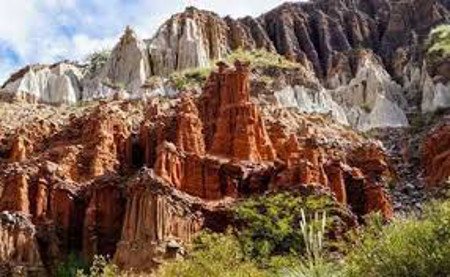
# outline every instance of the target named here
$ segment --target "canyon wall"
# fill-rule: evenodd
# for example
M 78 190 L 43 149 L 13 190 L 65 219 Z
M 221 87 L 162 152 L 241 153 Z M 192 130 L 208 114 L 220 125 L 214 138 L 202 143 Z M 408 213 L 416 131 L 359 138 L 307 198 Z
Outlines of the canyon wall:
M 221 62 L 208 79 L 202 96 L 186 92 L 177 98 L 166 102 L 158 98 L 147 103 L 122 100 L 99 103 L 79 114 L 69 114 L 62 120 L 53 121 L 49 119 L 35 120 L 8 133 L 2 142 L 7 149 L 0 165 L 3 173 L 0 177 L 0 211 L 21 213 L 30 218 L 30 226 L 36 226 L 36 236 L 23 238 L 31 246 L 36 239 L 43 264 L 50 273 L 72 252 L 79 253 L 80 258 L 88 262 L 97 254 L 111 256 L 120 267 L 150 270 L 165 260 L 184 255 L 184 244 L 190 241 L 203 227 L 223 231 L 231 222 L 228 215 L 234 201 L 241 198 L 276 190 L 291 190 L 301 186 L 312 185 L 334 195 L 336 201 L 360 217 L 371 212 L 380 211 L 386 219 L 392 218 L 391 202 L 383 187 L 391 173 L 382 149 L 345 127 L 324 116 L 302 114 L 276 106 L 263 107 L 253 102 L 250 65 L 236 60 L 234 67 Z
M 210 66 L 211 61 L 223 59 L 233 51 L 239 49 L 250 50 L 261 49 L 279 54 L 302 65 L 319 79 L 322 87 L 313 91 L 295 90 L 297 99 L 310 99 L 312 103 L 308 105 L 298 101 L 301 111 L 325 113 L 334 112 L 339 120 L 363 131 L 380 127 L 403 127 L 409 125 L 405 115 L 411 108 L 429 112 L 450 106 L 447 82 L 433 78 L 436 74 L 428 71 L 422 50 L 429 31 L 438 24 L 447 22 L 449 15 L 447 2 L 439 0 L 425 1 L 397 1 L 393 0 L 371 1 L 335 1 L 321 0 L 317 1 L 284 4 L 256 18 L 246 17 L 240 19 L 222 18 L 216 14 L 191 7 L 167 20 L 150 40 L 142 40 L 128 27 L 102 68 L 92 73 L 86 72 L 85 65 L 62 63 L 50 66 L 29 66 L 15 73 L 3 86 L 3 92 L 20 99 L 51 103 L 69 103 L 114 97 L 137 98 L 159 95 L 172 95 L 179 93 L 172 87 L 164 85 L 149 89 L 147 82 L 150 76 L 166 76 L 175 71 Z M 293 106 L 292 97 L 282 88 L 279 92 L 283 104 Z

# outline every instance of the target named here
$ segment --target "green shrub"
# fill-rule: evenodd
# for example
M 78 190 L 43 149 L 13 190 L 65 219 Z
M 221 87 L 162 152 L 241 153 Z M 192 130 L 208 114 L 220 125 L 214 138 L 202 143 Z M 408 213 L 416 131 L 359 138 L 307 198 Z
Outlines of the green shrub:
M 391 225 L 383 229 L 380 235 L 366 235 L 356 250 L 347 259 L 346 276 L 406 276 L 450 276 L 450 202 L 448 201 L 442 204 L 433 204 L 426 212 L 423 219 L 414 218 L 405 220 L 398 220 Z
M 263 277 L 268 275 L 256 267 L 256 265 L 246 259 L 241 249 L 237 240 L 230 234 L 225 235 L 209 233 L 204 233 L 195 240 L 193 248 L 190 254 L 185 260 L 177 261 L 166 264 L 161 267 L 157 275 L 163 277 L 196 277 L 200 276 L 211 277 Z
M 206 67 L 204 68 L 189 69 L 179 72 L 174 72 L 169 76 L 169 80 L 174 84 L 175 88 L 179 90 L 191 89 L 197 87 L 202 87 L 206 81 L 212 71 L 212 67 Z
M 323 243 L 325 238 L 324 236 L 326 229 L 326 214 L 324 211 L 319 219 L 319 215 L 316 211 L 314 218 L 311 222 L 307 221 L 306 216 L 302 210 L 302 218 L 300 224 L 303 241 L 305 248 L 305 255 L 296 266 L 289 268 L 283 268 L 280 272 L 280 276 L 295 277 L 330 277 L 337 276 L 339 271 L 337 265 L 326 260 Z M 316 222 L 321 222 L 321 225 L 317 226 Z
M 450 56 L 450 25 L 440 25 L 431 31 L 427 44 L 427 57 L 431 65 L 432 64 Z
M 299 256 L 307 253 L 308 247 L 304 239 L 304 230 L 302 230 L 302 222 L 306 219 L 313 218 L 309 224 L 314 230 L 318 230 L 318 226 L 326 225 L 327 229 L 322 232 L 327 232 L 338 225 L 345 230 L 344 222 L 338 217 L 343 213 L 338 206 L 335 201 L 328 196 L 303 196 L 290 192 L 285 192 L 272 195 L 262 196 L 249 199 L 239 204 L 235 210 L 235 217 L 238 228 L 238 237 L 243 250 L 246 255 L 264 264 L 268 263 L 271 256 L 286 255 L 294 255 Z M 313 216 L 317 212 L 322 212 L 325 211 L 331 216 L 327 218 L 326 224 L 320 219 Z
M 311 260 L 307 260 L 299 265 L 290 269 L 286 269 L 282 271 L 277 275 L 287 277 L 332 277 L 343 276 L 338 265 L 334 263 L 326 261 L 325 259 L 321 258 L 322 259 Z
M 239 60 L 245 62 L 250 62 L 252 67 L 257 68 L 262 68 L 273 67 L 289 69 L 299 67 L 299 64 L 288 60 L 283 56 L 276 53 L 269 52 L 263 49 L 254 50 L 250 51 L 246 51 L 241 49 L 238 49 L 230 54 L 230 55 L 225 58 L 228 63 L 234 63 L 235 60 Z
M 67 261 L 61 264 L 57 267 L 56 274 L 57 277 L 111 277 L 120 276 L 120 272 L 118 267 L 108 261 L 108 259 L 102 256 L 95 256 L 92 265 L 89 267 L 78 256 L 72 253 L 68 256 Z
M 56 271 L 56 276 L 59 277 L 75 277 L 77 273 L 77 271 L 87 269 L 87 265 L 82 261 L 82 259 L 72 252 L 67 258 L 66 261 L 58 265 Z
M 111 52 L 108 50 L 101 50 L 103 51 L 98 51 L 93 53 L 89 55 L 86 59 L 88 63 L 86 70 L 88 74 L 92 75 L 99 71 L 106 63 L 110 56 Z

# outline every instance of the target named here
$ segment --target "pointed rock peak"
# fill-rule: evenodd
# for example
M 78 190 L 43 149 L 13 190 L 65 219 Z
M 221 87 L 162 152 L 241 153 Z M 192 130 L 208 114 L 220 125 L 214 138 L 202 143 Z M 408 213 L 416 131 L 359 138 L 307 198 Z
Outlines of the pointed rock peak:
M 129 42 L 137 40 L 137 36 L 133 29 L 129 26 L 126 26 L 123 36 L 121 38 L 121 43 L 124 44 L 128 44 Z
M 246 61 L 243 61 L 236 59 L 234 63 L 234 65 L 237 71 L 240 72 L 248 72 L 250 67 L 250 62 Z
M 219 73 L 222 73 L 230 67 L 226 62 L 221 61 L 217 63 L 216 64 L 216 65 L 218 68 Z
M 204 16 L 207 17 L 214 17 L 219 18 L 221 17 L 217 14 L 211 11 L 205 10 L 200 9 L 194 6 L 187 6 L 185 10 L 182 12 L 174 16 L 175 18 L 179 17 L 184 18 L 186 17 L 196 19 L 194 18 L 199 18 Z
M 194 6 L 187 6 L 185 10 L 185 13 L 195 13 L 200 11 L 199 9 Z
M 198 110 L 194 102 L 193 98 L 191 94 L 184 94 L 181 99 L 180 107 L 180 111 L 183 113 L 188 114 L 195 113 L 193 114 L 198 114 Z

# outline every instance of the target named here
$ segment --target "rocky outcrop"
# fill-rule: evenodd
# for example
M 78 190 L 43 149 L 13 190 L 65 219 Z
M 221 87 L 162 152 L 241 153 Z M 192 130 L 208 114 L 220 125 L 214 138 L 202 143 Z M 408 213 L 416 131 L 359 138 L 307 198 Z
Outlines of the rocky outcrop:
M 358 51 L 343 59 L 347 65 L 343 70 L 338 67 L 330 77 L 333 81 L 329 81 L 335 89 L 331 92 L 335 101 L 340 104 L 345 112 L 349 124 L 360 130 L 365 131 L 375 128 L 390 127 L 407 127 L 409 124 L 404 110 L 407 106 L 407 101 L 403 95 L 403 91 L 401 86 L 392 80 L 388 73 L 383 67 L 382 63 L 375 57 L 373 53 L 366 51 Z M 351 68 L 353 68 L 356 75 L 352 76 Z
M 253 102 L 255 86 L 251 86 L 251 71 L 248 64 L 237 61 L 233 68 L 221 63 L 208 79 L 202 95 L 184 93 L 174 100 L 154 99 L 147 103 L 122 100 L 101 102 L 78 113 L 74 112 L 54 121 L 49 119 L 34 120 L 5 133 L 2 143 L 4 155 L 0 161 L 0 211 L 12 211 L 26 214 L 36 229 L 36 237 L 43 262 L 50 273 L 71 252 L 79 253 L 88 263 L 97 254 L 113 256 L 116 263 L 125 268 L 152 269 L 165 259 L 183 255 L 185 245 L 202 227 L 224 232 L 230 222 L 229 210 L 234 200 L 281 189 L 292 190 L 304 184 L 333 194 L 340 205 L 348 205 L 356 215 L 361 216 L 374 211 L 381 211 L 386 218 L 391 218 L 389 198 L 383 189 L 388 169 L 381 149 L 361 144 L 367 140 L 323 115 L 308 115 L 273 105 L 262 106 Z M 316 83 L 312 81 L 303 85 L 312 88 Z
M 35 228 L 28 219 L 23 215 L 18 213 L 2 212 L 0 215 L 0 274 L 3 276 L 45 276 L 46 272 L 43 266 L 36 237 L 36 232 Z
M 422 97 L 421 108 L 423 112 L 430 113 L 445 109 L 450 107 L 450 78 L 449 71 L 450 62 L 448 58 L 444 57 L 436 60 L 438 61 L 428 61 L 424 62 L 422 69 L 421 83 L 422 87 Z
M 430 187 L 438 186 L 447 181 L 450 176 L 450 122 L 447 117 L 443 122 L 430 131 L 423 142 L 421 151 L 422 153 L 422 161 L 425 172 L 426 181 Z
M 125 97 L 138 97 L 141 87 L 151 75 L 150 59 L 148 51 L 144 42 L 140 40 L 131 28 L 127 27 L 118 44 L 114 47 L 105 65 L 98 73 L 94 73 L 94 76 L 88 76 L 84 81 L 85 86 L 84 95 L 84 100 L 113 97 L 115 95 L 121 93 L 125 94 Z M 120 90 L 125 90 L 125 92 Z
M 121 237 L 122 226 L 125 214 L 126 202 L 126 198 L 125 189 L 123 185 L 123 180 L 119 178 L 104 178 L 96 183 L 94 186 L 90 187 L 84 197 L 87 204 L 84 216 L 82 250 L 85 261 L 92 261 L 95 255 L 100 255 L 112 257 L 116 251 L 117 244 Z
M 328 152 L 314 137 L 307 138 L 301 144 L 295 135 L 291 135 L 284 143 L 283 147 L 287 156 L 279 156 L 285 163 L 280 173 L 273 180 L 271 184 L 272 189 L 287 189 L 295 186 L 299 184 L 311 184 L 329 189 L 335 196 L 337 201 L 343 204 L 348 204 L 357 215 L 361 215 L 375 211 L 381 212 L 385 218 L 389 219 L 393 217 L 392 205 L 382 183 L 378 179 L 385 175 L 389 175 L 389 169 L 386 163 L 386 157 L 384 157 L 380 149 L 370 144 L 353 149 L 359 154 L 347 153 L 339 153 L 339 151 Z
M 176 70 L 182 70 L 190 68 L 209 66 L 210 61 L 224 58 L 230 50 L 227 44 L 228 28 L 224 20 L 212 12 L 200 11 L 194 8 L 188 8 L 185 12 L 174 16 L 170 19 L 159 29 L 157 33 L 148 43 L 153 66 L 153 73 L 157 75 L 166 75 Z
M 307 113 L 330 114 L 338 122 L 344 125 L 349 125 L 349 123 L 345 109 L 333 100 L 332 94 L 323 89 L 317 90 L 311 89 L 301 86 L 296 86 L 294 87 L 288 86 L 279 91 L 275 92 L 275 96 L 278 103 L 283 107 L 290 108 L 290 107 L 297 108 L 301 112 Z
M 191 241 L 192 237 L 203 227 L 203 218 L 201 212 L 201 201 L 178 191 L 167 185 L 150 171 L 142 171 L 132 182 L 129 186 L 129 194 L 123 226 L 121 239 L 117 246 L 117 251 L 114 257 L 114 262 L 122 268 L 130 268 L 142 270 L 152 270 L 165 258 L 170 258 L 183 253 L 182 243 Z
M 203 134 L 203 123 L 199 117 L 199 113 L 197 107 L 194 102 L 192 98 L 188 97 L 184 97 L 180 106 L 177 116 L 177 131 L 175 145 L 182 151 L 199 155 L 204 155 L 206 150 L 205 149 L 205 144 Z
M 103 68 L 92 74 L 80 75 L 76 66 L 63 63 L 52 66 L 38 66 L 28 67 L 14 74 L 4 86 L 5 90 L 21 97 L 23 91 L 37 101 L 55 103 L 73 103 L 77 101 L 104 98 L 140 98 L 177 95 L 178 91 L 173 86 L 149 84 L 149 77 L 156 75 L 166 76 L 173 72 L 191 68 L 210 66 L 211 61 L 222 59 L 236 49 L 252 50 L 261 49 L 279 54 L 304 66 L 311 75 L 317 76 L 322 85 L 314 88 L 291 83 L 277 88 L 277 100 L 284 106 L 296 106 L 303 112 L 331 113 L 337 121 L 365 131 L 376 128 L 409 126 L 405 114 L 420 107 L 423 112 L 431 112 L 450 106 L 448 82 L 434 80 L 434 74 L 428 74 L 422 65 L 424 41 L 432 27 L 449 19 L 448 4 L 445 0 L 399 1 L 390 0 L 372 1 L 337 1 L 321 0 L 317 1 L 284 4 L 256 18 L 247 17 L 239 19 L 221 18 L 216 14 L 191 7 L 184 12 L 173 16 L 161 26 L 153 38 L 142 42 L 131 29 L 127 29 Z M 259 100 L 264 102 L 264 95 Z M 445 63 L 441 70 L 445 70 Z
M 249 78 L 250 73 L 248 64 L 241 64 L 238 60 L 235 65 L 235 70 L 228 70 L 224 64 L 220 64 L 217 77 L 213 74 L 209 82 L 217 82 L 217 84 L 211 84 L 211 88 L 218 88 L 218 90 L 206 90 L 207 98 L 218 94 L 219 103 L 217 108 L 218 112 L 218 116 L 214 125 L 215 131 L 209 151 L 213 155 L 242 160 L 247 160 L 253 162 L 269 161 L 275 159 L 275 153 L 265 127 L 264 122 L 256 105 L 250 101 Z
M 204 94 L 198 99 L 199 112 L 190 97 L 184 97 L 173 112 L 163 111 L 155 107 L 148 112 L 152 121 L 161 122 L 156 124 L 143 123 L 144 136 L 143 140 L 148 156 L 155 156 L 154 165 L 155 174 L 177 189 L 202 198 L 215 200 L 260 192 L 268 189 L 287 188 L 301 184 L 311 184 L 330 189 L 341 203 L 348 204 L 358 198 L 364 207 L 360 211 L 360 215 L 372 211 L 381 211 L 388 218 L 392 217 L 389 200 L 379 183 L 374 184 L 380 191 L 373 190 L 368 176 L 381 176 L 384 171 L 364 175 L 360 168 L 364 162 L 350 166 L 345 161 L 345 152 L 335 157 L 319 141 L 321 136 L 316 129 L 302 122 L 301 143 L 297 136 L 292 133 L 286 132 L 286 128 L 274 123 L 268 128 L 260 110 L 250 101 L 249 78 L 250 73 L 247 65 L 237 62 L 234 68 L 230 68 L 225 64 L 219 62 L 217 71 L 212 73 L 206 85 Z M 348 194 L 353 179 L 359 180 L 359 191 Z M 374 204 L 368 203 L 372 192 L 377 199 Z M 385 162 L 384 157 L 374 156 L 373 160 L 379 158 L 380 162 Z M 148 134 L 153 134 L 153 140 L 149 140 Z M 363 155 L 369 156 L 373 153 L 369 151 Z M 274 165 L 277 159 L 282 165 Z M 293 118 L 288 124 L 294 125 Z M 189 148 L 185 145 L 190 140 Z
M 353 175 L 353 179 L 360 180 L 362 175 L 364 178 L 364 183 L 363 188 L 364 194 L 363 198 L 365 212 L 376 210 L 381 212 L 386 218 L 393 218 L 393 209 L 391 200 L 385 190 L 384 184 L 388 180 L 392 178 L 394 173 L 388 164 L 386 155 L 380 145 L 372 142 L 369 142 L 353 149 L 349 154 L 348 159 L 349 165 L 359 168 Z M 354 198 L 354 201 L 361 201 L 361 198 Z M 359 204 L 355 204 L 355 206 L 359 206 Z
M 11 76 L 5 83 L 2 88 L 5 93 L 12 94 L 14 99 L 30 102 L 41 102 L 53 104 L 74 104 L 82 98 L 82 87 L 80 81 L 83 77 L 81 68 L 77 65 L 65 62 L 61 62 L 53 65 L 41 65 L 27 66 Z

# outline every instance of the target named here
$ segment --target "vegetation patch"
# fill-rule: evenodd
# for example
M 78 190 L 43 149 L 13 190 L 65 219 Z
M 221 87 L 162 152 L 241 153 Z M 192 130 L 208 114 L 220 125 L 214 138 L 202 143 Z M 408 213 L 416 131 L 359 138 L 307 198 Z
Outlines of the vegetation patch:
M 263 50 L 258 50 L 246 51 L 238 49 L 227 56 L 222 60 L 231 65 L 237 60 L 245 62 L 250 62 L 252 68 L 258 68 L 265 69 L 272 68 L 291 69 L 298 68 L 299 64 L 288 60 L 283 56 Z M 215 66 L 215 61 L 211 61 L 209 66 L 201 68 L 194 68 L 172 73 L 169 77 L 169 79 L 176 89 L 181 90 L 187 90 L 202 87 L 213 70 Z M 273 79 L 269 76 L 260 76 L 262 81 L 268 84 L 272 83 Z
M 290 192 L 281 193 L 249 199 L 241 203 L 235 210 L 238 237 L 245 254 L 263 264 L 267 263 L 274 256 L 290 255 L 299 256 L 306 254 L 308 248 L 305 242 L 302 228 L 302 223 L 308 220 L 313 229 L 317 229 L 321 226 L 324 226 L 323 235 L 327 234 L 339 229 L 344 230 L 348 228 L 343 218 L 347 217 L 346 212 L 329 196 L 324 195 L 320 196 L 313 195 L 309 196 L 302 196 L 298 194 Z M 323 241 L 323 247 L 325 248 L 329 246 L 327 241 Z M 322 221 L 326 219 L 326 223 Z
M 103 51 L 98 51 L 91 54 L 86 58 L 87 62 L 86 73 L 92 76 L 93 75 L 98 72 L 102 68 L 103 68 L 109 58 L 111 54 L 111 51 L 107 50 L 101 50 Z
M 425 213 L 423 218 L 412 218 L 405 220 L 399 220 L 381 230 L 381 234 L 368 233 L 355 248 L 355 251 L 349 255 L 343 276 L 418 276 L 449 276 L 450 272 L 450 200 L 443 203 L 435 203 L 430 206 Z
M 450 25 L 441 25 L 432 30 L 429 37 L 427 44 L 427 59 L 431 65 L 439 62 L 446 58 L 450 57 Z

